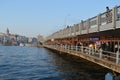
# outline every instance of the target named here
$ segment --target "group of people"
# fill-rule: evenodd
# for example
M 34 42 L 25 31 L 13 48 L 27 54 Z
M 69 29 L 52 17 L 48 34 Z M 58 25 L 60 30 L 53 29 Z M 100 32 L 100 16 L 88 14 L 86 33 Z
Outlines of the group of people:
M 85 43 L 87 42 L 83 43 L 82 47 L 83 46 L 95 49 L 97 50 L 102 49 L 103 51 L 114 52 L 116 53 L 120 48 L 120 46 L 118 42 L 107 42 L 103 41 L 105 42 L 96 41 L 95 42 L 91 42 Z

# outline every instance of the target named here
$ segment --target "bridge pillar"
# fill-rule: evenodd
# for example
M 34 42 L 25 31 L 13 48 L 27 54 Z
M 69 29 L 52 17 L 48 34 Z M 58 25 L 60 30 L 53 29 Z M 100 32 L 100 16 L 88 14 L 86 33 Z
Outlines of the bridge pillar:
M 101 17 L 100 19 L 101 14 L 100 13 L 97 17 L 97 24 L 98 30 L 97 30 L 99 33 L 100 29 L 101 28 L 99 28 L 101 24 L 100 25 L 101 21 L 100 23 L 101 19 L 100 21 Z
M 90 19 L 88 19 L 87 22 L 87 33 L 89 33 L 90 23 Z
M 117 15 L 117 7 L 114 7 L 112 10 L 112 21 L 113 29 L 117 28 L 116 27 L 116 23 Z
M 80 35 L 82 33 L 83 21 L 82 19 L 80 25 L 79 31 L 80 29 Z

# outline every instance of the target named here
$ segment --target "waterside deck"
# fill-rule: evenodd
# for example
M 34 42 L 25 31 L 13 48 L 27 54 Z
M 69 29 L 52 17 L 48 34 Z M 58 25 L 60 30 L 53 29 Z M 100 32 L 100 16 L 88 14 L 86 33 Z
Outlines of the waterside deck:
M 78 50 L 74 48 L 75 49 L 66 49 L 56 46 L 46 46 L 48 45 L 44 46 L 46 48 L 57 51 L 60 53 L 58 54 L 66 53 L 70 54 L 74 56 L 77 56 L 84 59 L 92 62 L 107 68 L 119 73 L 120 73 L 120 64 L 116 63 L 117 60 L 115 58 L 113 59 L 109 57 L 107 57 L 107 55 L 102 53 L 102 51 L 100 51 L 96 53 L 94 53 L 94 54 L 90 52 L 90 50 L 87 51 L 89 52 L 84 52 L 84 49 L 82 53 L 82 49 L 81 52 L 79 48 Z M 110 60 L 111 59 L 113 60 Z

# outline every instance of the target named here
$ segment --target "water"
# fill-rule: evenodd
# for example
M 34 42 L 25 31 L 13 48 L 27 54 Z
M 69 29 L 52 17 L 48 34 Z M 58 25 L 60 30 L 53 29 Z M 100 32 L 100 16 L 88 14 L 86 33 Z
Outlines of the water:
M 67 54 L 60 56 L 59 54 L 58 56 L 56 52 L 53 52 L 44 48 L 34 48 L 26 47 L 8 46 L 0 46 L 0 80 L 103 80 L 104 78 L 104 76 L 108 70 L 106 69 L 91 63 L 87 61 L 81 59 L 75 58 L 73 56 L 65 55 Z M 76 60 L 77 60 L 77 62 L 73 61 Z

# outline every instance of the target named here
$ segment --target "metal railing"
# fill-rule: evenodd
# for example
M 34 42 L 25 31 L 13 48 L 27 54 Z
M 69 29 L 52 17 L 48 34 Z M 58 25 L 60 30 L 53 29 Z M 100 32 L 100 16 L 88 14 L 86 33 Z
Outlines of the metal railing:
M 65 34 L 62 30 L 65 30 L 63 29 L 59 31 L 58 32 L 62 33 L 60 34 L 56 33 L 56 36 L 55 34 L 47 37 L 50 37 L 47 39 L 50 39 L 55 38 L 53 39 L 60 38 L 68 37 L 73 36 L 71 34 L 73 33 L 80 32 L 82 33 L 77 35 L 87 34 L 87 32 L 85 32 L 89 29 L 93 29 L 96 28 L 100 26 L 105 27 L 104 25 L 111 23 L 114 23 L 114 21 L 120 21 L 120 6 L 118 6 L 114 7 L 114 8 L 110 10 L 110 14 L 108 18 L 106 15 L 107 13 L 106 12 L 99 14 L 99 15 L 92 18 L 90 18 L 87 20 L 79 22 L 79 24 L 83 24 L 80 26 L 76 27 L 76 25 L 75 25 L 71 27 L 66 29 L 67 28 L 65 28 L 67 32 Z M 62 36 L 65 35 L 67 36 Z
M 100 49 L 95 49 L 91 47 L 90 49 L 90 47 L 80 46 L 74 46 L 60 45 L 62 46 L 58 45 L 45 45 L 46 47 L 53 48 L 60 51 L 73 52 L 75 52 L 73 53 L 78 55 L 81 54 L 85 54 L 96 57 L 101 59 L 110 61 L 115 63 L 118 64 L 120 63 L 120 54 L 118 50 L 116 53 L 107 51 L 103 51 L 100 47 Z
M 117 15 L 117 19 L 115 20 L 120 20 L 120 6 L 117 7 L 117 13 L 116 11 Z

